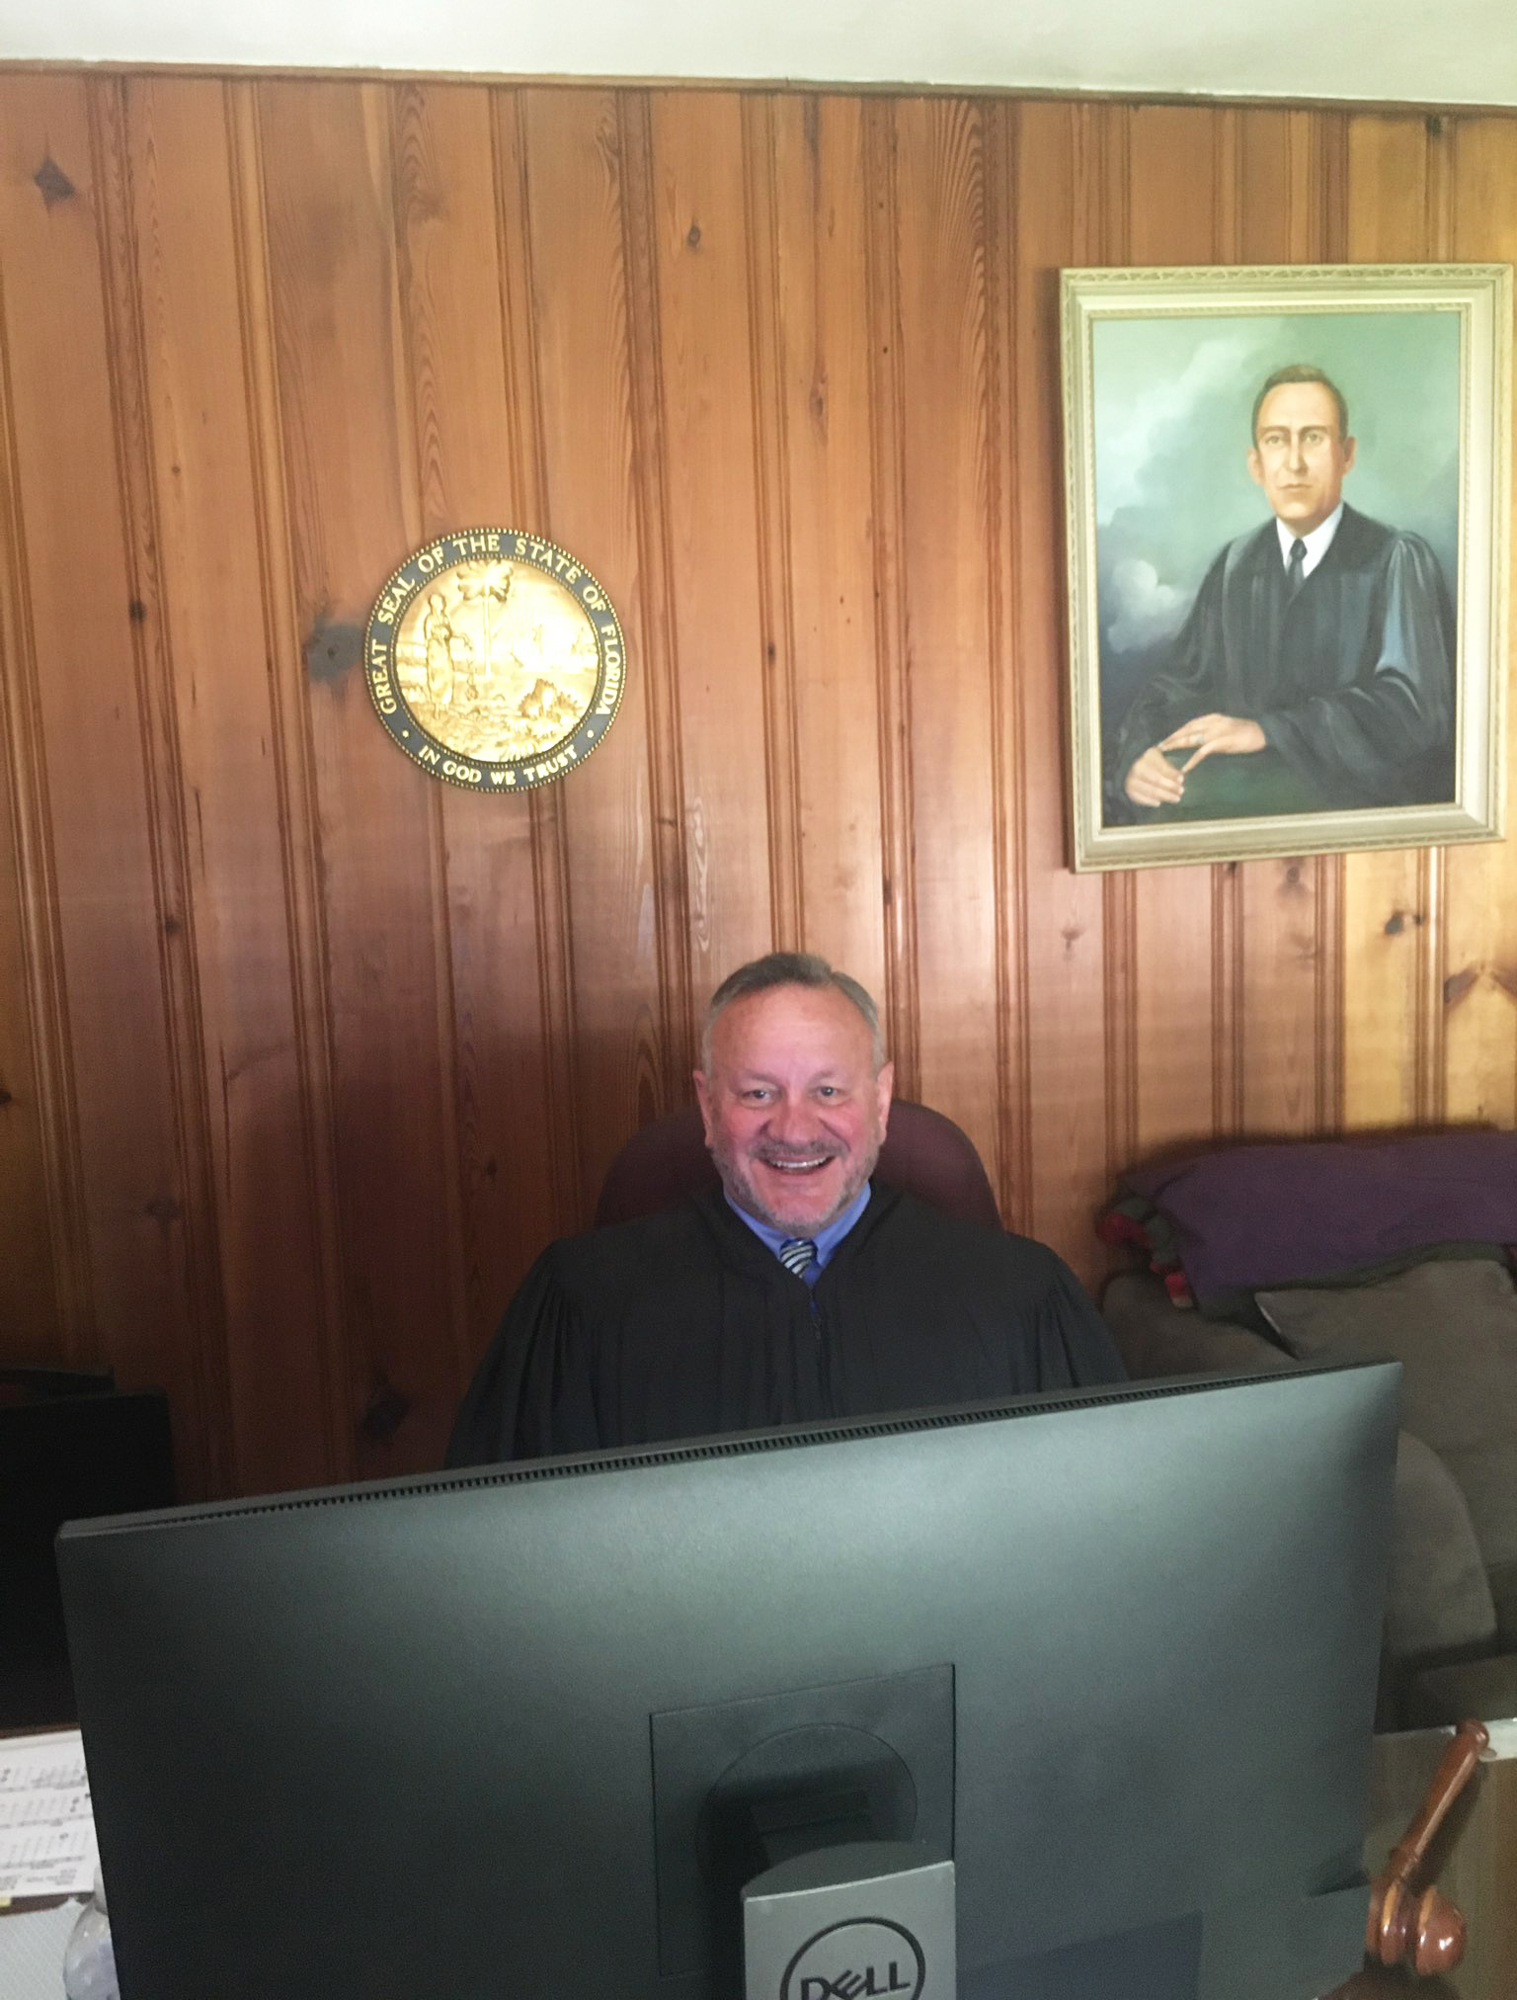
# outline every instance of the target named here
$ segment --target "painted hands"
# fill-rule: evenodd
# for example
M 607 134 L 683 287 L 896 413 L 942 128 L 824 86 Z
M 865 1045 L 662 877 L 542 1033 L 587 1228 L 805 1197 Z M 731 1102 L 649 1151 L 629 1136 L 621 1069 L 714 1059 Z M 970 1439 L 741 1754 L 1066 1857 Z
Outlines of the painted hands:
M 1184 796 L 1184 777 L 1208 756 L 1252 754 L 1267 748 L 1265 734 L 1257 721 L 1212 713 L 1193 718 L 1141 754 L 1130 767 L 1123 785 L 1127 796 L 1135 805 L 1154 807 L 1177 802 Z M 1164 752 L 1189 748 L 1193 753 L 1178 770 L 1170 763 Z

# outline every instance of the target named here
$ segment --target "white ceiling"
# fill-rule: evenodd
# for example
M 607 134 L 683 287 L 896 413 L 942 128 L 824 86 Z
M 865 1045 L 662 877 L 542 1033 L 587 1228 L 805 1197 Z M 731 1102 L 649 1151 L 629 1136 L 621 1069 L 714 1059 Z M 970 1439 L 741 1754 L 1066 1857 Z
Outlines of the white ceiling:
M 240 0 L 0 0 L 0 58 L 517 74 L 736 79 L 1381 100 L 1425 104 L 1517 104 L 1517 0 L 1163 0 L 828 0 L 576 0 L 531 0 L 508 6 L 497 0 Z

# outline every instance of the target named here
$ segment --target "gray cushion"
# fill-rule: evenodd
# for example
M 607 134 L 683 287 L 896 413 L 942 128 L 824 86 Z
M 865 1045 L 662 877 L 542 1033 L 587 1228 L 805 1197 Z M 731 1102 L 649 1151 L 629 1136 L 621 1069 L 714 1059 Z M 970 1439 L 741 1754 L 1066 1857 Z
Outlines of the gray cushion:
M 1402 1430 L 1398 1438 L 1393 1499 L 1393 1525 L 1384 1632 L 1385 1649 L 1391 1658 L 1405 1662 L 1492 1649 L 1496 1629 L 1496 1611 L 1481 1554 L 1461 1491 L 1434 1452 L 1418 1438 Z
M 1404 1366 L 1401 1425 L 1431 1446 L 1460 1483 L 1487 1568 L 1517 1562 L 1517 1293 L 1505 1268 L 1492 1261 L 1423 1263 L 1378 1284 L 1346 1289 L 1294 1288 L 1257 1294 L 1259 1306 L 1290 1352 L 1309 1362 L 1392 1357 Z
M 1175 1307 L 1163 1286 L 1147 1274 L 1120 1274 L 1111 1280 L 1102 1296 L 1101 1309 L 1129 1374 L 1138 1379 L 1207 1373 L 1248 1374 L 1283 1371 L 1295 1365 L 1290 1355 L 1258 1333 Z

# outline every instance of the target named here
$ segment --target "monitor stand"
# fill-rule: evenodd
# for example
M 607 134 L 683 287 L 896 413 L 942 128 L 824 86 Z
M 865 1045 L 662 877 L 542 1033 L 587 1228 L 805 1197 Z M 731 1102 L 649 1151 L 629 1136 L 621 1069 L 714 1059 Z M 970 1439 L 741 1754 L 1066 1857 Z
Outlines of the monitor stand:
M 955 1864 L 922 1842 L 861 1841 L 826 1846 L 792 1856 L 755 1876 L 742 1888 L 745 2000 L 956 2000 Z

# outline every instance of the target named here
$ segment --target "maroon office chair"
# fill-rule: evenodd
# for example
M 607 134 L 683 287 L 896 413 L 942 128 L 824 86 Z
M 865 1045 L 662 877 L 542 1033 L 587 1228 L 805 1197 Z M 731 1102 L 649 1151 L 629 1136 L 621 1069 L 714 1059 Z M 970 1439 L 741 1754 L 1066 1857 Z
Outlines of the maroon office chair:
M 1000 1227 L 1000 1218 L 995 1197 L 979 1155 L 965 1132 L 942 1113 L 899 1098 L 891 1106 L 886 1139 L 877 1166 L 878 1179 L 948 1213 Z M 705 1144 L 700 1111 L 692 1105 L 642 1128 L 621 1150 L 607 1170 L 595 1216 L 597 1227 L 654 1213 L 702 1190 L 717 1188 L 721 1182 Z

